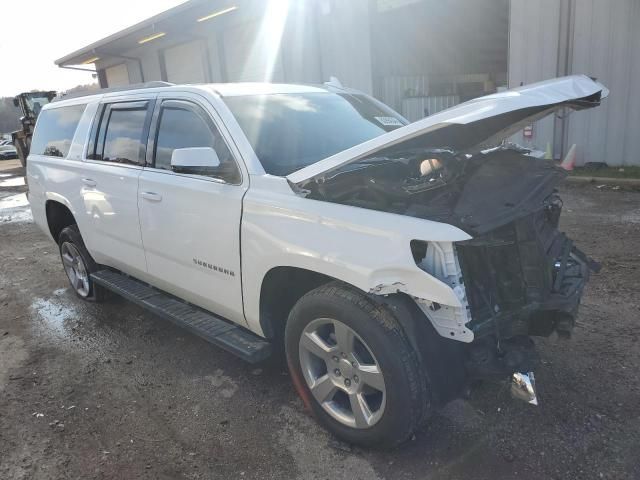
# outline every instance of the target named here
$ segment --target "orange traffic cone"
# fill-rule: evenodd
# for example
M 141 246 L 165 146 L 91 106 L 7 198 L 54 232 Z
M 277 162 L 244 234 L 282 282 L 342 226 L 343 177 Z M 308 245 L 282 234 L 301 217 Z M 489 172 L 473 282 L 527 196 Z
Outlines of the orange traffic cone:
M 565 170 L 570 171 L 574 168 L 576 160 L 576 144 L 573 144 L 570 148 L 560 166 Z

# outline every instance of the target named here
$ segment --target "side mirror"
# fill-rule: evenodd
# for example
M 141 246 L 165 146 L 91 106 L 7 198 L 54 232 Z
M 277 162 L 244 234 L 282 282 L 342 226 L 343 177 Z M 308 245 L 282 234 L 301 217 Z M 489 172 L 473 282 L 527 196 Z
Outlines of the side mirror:
M 173 150 L 171 160 L 171 164 L 172 170 L 178 173 L 205 175 L 211 175 L 215 173 L 220 165 L 220 160 L 215 150 L 210 147 L 192 147 L 188 148 L 182 148 Z

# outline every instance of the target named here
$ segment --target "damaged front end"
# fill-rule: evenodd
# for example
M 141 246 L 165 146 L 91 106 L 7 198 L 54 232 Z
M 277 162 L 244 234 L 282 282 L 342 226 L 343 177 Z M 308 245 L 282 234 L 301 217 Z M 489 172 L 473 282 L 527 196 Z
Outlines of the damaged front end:
M 472 320 L 468 325 L 476 340 L 469 348 L 468 370 L 476 376 L 484 377 L 512 372 L 529 372 L 536 366 L 538 358 L 529 336 L 548 336 L 555 332 L 562 337 L 570 337 L 583 290 L 591 271 L 599 271 L 600 266 L 579 250 L 567 236 L 557 229 L 562 204 L 557 192 L 552 192 L 544 201 L 539 210 L 464 242 L 458 242 L 456 249 L 461 266 Z
M 562 337 L 569 337 L 573 328 L 582 293 L 591 271 L 598 271 L 600 267 L 575 246 L 572 240 L 558 229 L 562 203 L 555 187 L 567 174 L 549 161 L 532 158 L 511 150 L 494 150 L 468 159 L 467 172 L 449 185 L 448 194 L 441 193 L 426 209 L 410 207 L 428 217 L 437 210 L 440 220 L 464 228 L 474 238 L 446 246 L 417 241 L 412 242 L 412 252 L 418 266 L 451 286 L 466 308 L 444 306 L 421 300 L 416 301 L 441 335 L 471 343 L 467 347 L 467 372 L 474 377 L 504 377 L 514 372 L 531 372 L 539 360 L 530 336 L 548 336 L 555 332 Z M 435 261 L 446 253 L 448 259 Z M 448 330 L 438 329 L 445 324 Z
M 457 226 L 473 238 L 459 242 L 435 242 L 412 240 L 410 247 L 416 265 L 450 287 L 460 301 L 460 306 L 443 305 L 424 298 L 415 298 L 416 303 L 441 336 L 466 343 L 466 371 L 471 378 L 505 378 L 515 373 L 513 391 L 531 391 L 535 382 L 529 378 L 539 359 L 530 336 L 548 336 L 555 332 L 564 337 L 570 336 L 582 293 L 591 271 L 599 271 L 599 265 L 587 257 L 558 227 L 563 203 L 556 189 L 567 173 L 549 161 L 531 157 L 509 148 L 496 148 L 471 155 L 445 150 L 429 149 L 387 152 L 383 157 L 370 158 L 332 173 L 321 182 L 307 185 L 309 198 L 433 220 Z
M 587 77 L 577 76 L 545 82 L 502 94 L 475 100 L 385 135 L 389 140 L 360 146 L 290 175 L 288 179 L 296 191 L 307 198 L 410 216 L 454 225 L 470 235 L 470 240 L 453 243 L 413 240 L 410 248 L 417 266 L 446 284 L 453 290 L 461 306 L 442 305 L 424 298 L 413 298 L 441 336 L 466 343 L 466 372 L 471 377 L 512 377 L 512 391 L 517 396 L 535 404 L 535 380 L 531 372 L 539 360 L 530 336 L 548 336 L 555 332 L 562 337 L 570 337 L 582 293 L 591 271 L 599 271 L 599 264 L 587 257 L 558 227 L 563 203 L 556 189 L 567 173 L 551 161 L 531 157 L 516 149 L 495 145 L 524 125 L 563 108 L 576 110 L 597 106 L 608 93 L 604 87 Z

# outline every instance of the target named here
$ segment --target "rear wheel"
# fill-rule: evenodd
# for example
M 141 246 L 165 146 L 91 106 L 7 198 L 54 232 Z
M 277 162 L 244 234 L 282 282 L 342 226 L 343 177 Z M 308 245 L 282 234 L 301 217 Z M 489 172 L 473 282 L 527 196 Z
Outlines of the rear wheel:
M 103 301 L 106 297 L 106 291 L 100 286 L 95 284 L 89 275 L 98 270 L 98 266 L 92 258 L 85 246 L 76 224 L 63 229 L 60 234 L 58 241 L 62 263 L 72 288 L 78 296 L 88 301 L 99 302 Z
M 298 392 L 323 426 L 343 440 L 365 446 L 393 446 L 407 439 L 426 414 L 429 404 L 426 377 L 414 352 L 398 322 L 387 309 L 374 303 L 359 291 L 337 282 L 318 287 L 301 298 L 290 313 L 285 334 L 287 361 Z

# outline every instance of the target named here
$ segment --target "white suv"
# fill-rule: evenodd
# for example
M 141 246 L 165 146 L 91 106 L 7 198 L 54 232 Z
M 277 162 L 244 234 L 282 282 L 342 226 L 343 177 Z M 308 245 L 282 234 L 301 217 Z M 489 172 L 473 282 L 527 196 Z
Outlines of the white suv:
M 247 360 L 260 361 L 283 344 L 295 388 L 321 424 L 344 440 L 364 445 L 394 445 L 406 439 L 439 406 L 458 395 L 474 377 L 515 377 L 514 393 L 535 403 L 531 371 L 537 359 L 529 335 L 569 334 L 589 271 L 598 267 L 557 230 L 561 202 L 554 188 L 565 176 L 564 170 L 500 142 L 529 123 L 561 108 L 578 109 L 597 106 L 608 90 L 586 76 L 571 76 L 479 98 L 411 124 L 394 111 L 365 94 L 333 85 L 317 86 L 264 84 L 178 85 L 153 84 L 127 90 L 59 100 L 45 106 L 38 119 L 27 164 L 30 203 L 36 223 L 59 245 L 63 265 L 75 292 L 85 300 L 99 301 L 111 290 Z

